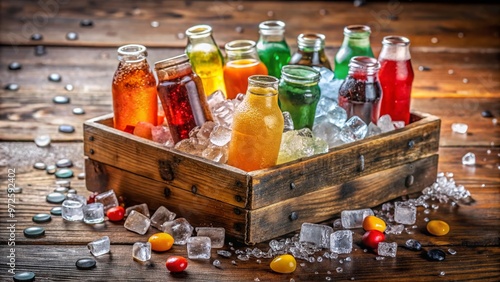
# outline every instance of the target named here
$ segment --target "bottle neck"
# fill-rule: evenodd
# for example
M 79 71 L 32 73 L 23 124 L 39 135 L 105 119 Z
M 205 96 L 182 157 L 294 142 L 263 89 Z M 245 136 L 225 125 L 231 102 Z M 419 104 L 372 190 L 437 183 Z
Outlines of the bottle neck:
M 290 84 L 304 85 L 308 86 L 312 86 L 319 83 L 320 77 L 320 72 L 311 67 L 299 65 L 287 65 L 282 68 L 282 79 L 286 82 Z
M 230 42 L 225 45 L 226 54 L 227 54 L 228 61 L 232 61 L 244 59 L 251 59 L 259 61 L 259 57 L 256 48 L 256 42 L 249 40 L 236 40 Z
M 298 37 L 297 42 L 299 51 L 306 52 L 317 52 L 319 53 L 324 52 L 325 40 L 325 36 L 322 34 L 300 34 Z
M 190 28 L 186 30 L 186 34 L 188 38 L 188 42 L 192 44 L 203 43 L 215 44 L 215 41 L 212 35 L 212 29 L 210 26 L 206 25 L 198 25 Z
M 155 63 L 155 70 L 157 74 L 159 81 L 166 81 L 176 79 L 184 76 L 193 74 L 190 62 L 186 54 L 182 54 L 182 55 L 163 60 Z
M 118 60 L 122 63 L 140 63 L 146 61 L 147 55 L 147 50 L 145 46 L 136 44 L 128 44 L 130 45 L 125 45 L 118 48 Z
M 399 61 L 407 61 L 411 59 L 409 48 L 410 42 L 408 38 L 399 36 L 387 36 L 383 38 L 382 44 L 383 44 L 381 52 L 379 56 L 380 61 L 384 60 Z
M 370 37 L 371 31 L 370 27 L 363 25 L 352 25 L 344 27 L 344 39 L 341 47 L 369 48 L 371 48 L 370 43 Z
M 284 36 L 285 28 L 285 23 L 281 21 L 266 21 L 259 24 L 260 41 L 271 42 L 280 42 L 285 40 Z
M 352 58 L 349 64 L 349 71 L 348 75 L 354 79 L 369 82 L 378 82 L 378 72 L 380 68 L 379 62 L 375 59 L 370 57 L 361 56 L 357 56 Z

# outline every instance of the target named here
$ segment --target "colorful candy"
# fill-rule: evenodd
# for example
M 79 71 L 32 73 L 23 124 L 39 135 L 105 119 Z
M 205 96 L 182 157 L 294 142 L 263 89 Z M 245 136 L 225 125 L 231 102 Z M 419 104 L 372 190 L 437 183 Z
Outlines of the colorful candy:
M 377 249 L 379 243 L 384 241 L 385 239 L 385 234 L 377 230 L 370 230 L 365 233 L 362 238 L 362 242 L 365 246 L 373 249 Z
M 371 215 L 368 215 L 363 221 L 363 227 L 365 231 L 376 230 L 382 232 L 384 232 L 386 229 L 386 223 L 381 219 L 375 216 Z
M 295 271 L 296 267 L 297 264 L 295 259 L 292 255 L 286 254 L 274 258 L 273 260 L 270 264 L 270 268 L 274 271 L 278 273 L 291 273 Z
M 169 250 L 172 246 L 174 242 L 174 238 L 169 234 L 167 233 L 161 232 L 159 233 L 153 234 L 148 240 L 151 244 L 151 249 L 155 251 L 162 252 Z
M 427 231 L 431 234 L 437 236 L 442 236 L 447 235 L 450 229 L 449 225 L 445 222 L 440 220 L 432 220 L 427 223 Z
M 171 256 L 167 259 L 166 264 L 166 268 L 171 272 L 175 273 L 184 271 L 187 268 L 188 264 L 187 259 L 181 256 Z
M 109 209 L 106 213 L 107 216 L 110 221 L 119 221 L 123 219 L 125 214 L 125 209 L 121 206 L 117 206 Z

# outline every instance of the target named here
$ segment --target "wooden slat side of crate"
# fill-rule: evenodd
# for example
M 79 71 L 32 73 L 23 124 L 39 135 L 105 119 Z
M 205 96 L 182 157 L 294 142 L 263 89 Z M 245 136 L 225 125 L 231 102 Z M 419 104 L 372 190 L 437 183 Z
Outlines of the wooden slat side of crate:
M 411 193 L 418 192 L 431 185 L 436 179 L 438 159 L 438 155 L 436 154 L 419 160 L 360 177 L 348 182 L 332 186 L 328 188 L 278 202 L 274 204 L 255 210 L 249 211 L 249 221 L 247 227 L 247 234 L 245 243 L 249 244 L 258 243 L 300 229 L 302 223 L 306 222 L 317 223 L 330 219 L 343 210 L 373 207 L 389 200 Z
M 214 200 L 170 184 L 139 175 L 93 160 L 87 158 L 85 161 L 86 177 L 86 185 L 98 191 L 113 189 L 117 195 L 123 196 L 128 204 L 132 204 L 147 203 L 150 210 L 155 210 L 162 205 L 166 207 L 177 214 L 177 217 L 185 217 L 194 227 L 203 226 L 225 227 L 227 235 L 244 242 L 247 219 L 247 210 L 236 207 L 227 203 Z
M 188 191 L 196 190 L 197 194 L 228 203 L 237 207 L 244 208 L 247 204 L 250 186 L 250 177 L 245 172 L 227 165 L 223 165 L 201 158 L 170 149 L 152 141 L 117 130 L 112 127 L 112 115 L 107 115 L 84 122 L 84 153 L 90 159 L 122 169 L 142 176 L 151 179 L 169 184 Z M 100 191 L 95 186 L 87 185 L 88 189 L 92 191 Z
M 404 128 L 334 148 L 328 153 L 299 160 L 268 169 L 248 173 L 252 176 L 252 195 L 249 200 L 249 209 L 256 209 L 322 189 L 329 186 L 341 184 L 359 177 L 368 175 L 423 158 L 437 153 L 439 146 L 440 120 L 433 116 L 425 116 L 419 120 L 416 120 Z M 414 120 L 418 117 L 414 115 Z

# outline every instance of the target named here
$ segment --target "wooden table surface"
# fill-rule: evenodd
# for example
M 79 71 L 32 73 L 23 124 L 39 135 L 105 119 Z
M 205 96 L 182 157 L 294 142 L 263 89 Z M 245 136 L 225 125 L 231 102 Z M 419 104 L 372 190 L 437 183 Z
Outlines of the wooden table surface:
M 39 281 L 274 281 L 338 281 L 342 280 L 387 281 L 500 281 L 499 217 L 500 213 L 500 131 L 494 119 L 500 118 L 500 22 L 499 18 L 500 4 L 444 4 L 370 1 L 361 7 L 354 7 L 352 2 L 280 1 L 276 2 L 212 1 L 73 1 L 62 0 L 30 1 L 25 0 L 11 1 L 1 0 L 0 5 L 0 94 L 0 204 L 0 281 L 10 281 L 9 255 L 15 250 L 15 272 L 33 271 Z M 150 63 L 182 53 L 186 43 L 183 33 L 191 25 L 206 23 L 213 27 L 215 40 L 222 46 L 233 39 L 258 39 L 258 23 L 270 19 L 280 19 L 287 23 L 286 38 L 292 49 L 296 49 L 296 35 L 305 32 L 317 32 L 326 34 L 326 52 L 331 62 L 343 39 L 342 28 L 350 24 L 369 24 L 373 29 L 371 40 L 375 55 L 379 53 L 383 36 L 397 34 L 409 37 L 412 42 L 411 49 L 415 77 L 411 109 L 439 116 L 442 121 L 438 171 L 454 173 L 455 183 L 463 185 L 472 193 L 473 204 L 441 204 L 428 215 L 418 208 L 417 228 L 411 234 L 389 235 L 387 240 L 399 243 L 397 257 L 377 261 L 375 253 L 364 252 L 360 240 L 364 230 L 354 229 L 354 251 L 348 255 L 313 263 L 301 261 L 293 274 L 276 274 L 269 269 L 269 259 L 242 261 L 218 256 L 213 250 L 211 261 L 190 261 L 187 271 L 178 275 L 169 274 L 164 265 L 167 257 L 174 254 L 187 256 L 185 246 L 177 246 L 165 253 L 153 253 L 150 263 L 141 264 L 131 259 L 132 243 L 146 240 L 155 230 L 143 236 L 125 230 L 121 223 L 107 222 L 100 227 L 64 221 L 55 215 L 50 223 L 36 224 L 31 219 L 34 214 L 47 213 L 55 205 L 45 202 L 45 196 L 54 189 L 56 177 L 33 168 L 33 163 L 41 161 L 50 164 L 63 157 L 73 160 L 75 175 L 84 171 L 82 124 L 85 120 L 111 112 L 111 80 L 117 64 L 116 48 L 127 43 L 139 43 L 148 47 Z M 97 258 L 97 268 L 87 271 L 75 269 L 75 260 L 91 256 L 85 244 L 104 235 L 109 236 L 112 242 L 111 253 Z M 448 253 L 445 261 L 429 262 L 418 252 L 413 252 L 403 247 L 406 240 L 411 238 L 420 241 L 426 250 L 438 247 Z M 451 226 L 450 234 L 440 237 L 431 236 L 425 230 L 425 218 L 446 220 Z M 15 213 L 9 218 L 7 194 L 8 172 L 14 169 L 16 185 L 23 188 L 22 194 L 15 194 Z M 40 225 L 46 229 L 46 236 L 32 240 L 23 236 L 23 228 Z M 40 134 L 49 134 L 53 140 L 50 148 L 38 148 L 32 140 Z M 88 196 L 84 181 L 73 177 L 70 185 L 82 195 Z M 462 166 L 461 159 L 469 151 L 476 155 L 476 166 Z M 451 123 L 468 123 L 468 134 L 452 133 Z M 68 95 L 71 99 L 71 104 L 57 105 L 51 101 L 55 95 Z M 60 124 L 69 124 L 77 127 L 74 134 L 58 133 Z M 50 82 L 47 78 L 52 72 L 62 75 L 62 82 Z M 35 45 L 45 45 L 46 55 L 35 56 Z M 10 71 L 7 66 L 14 61 L 22 64 L 22 70 Z M 92 19 L 94 24 L 90 29 L 80 26 L 81 19 Z M 19 91 L 10 91 L 3 88 L 11 82 L 20 86 Z M 72 115 L 73 107 L 82 107 L 87 112 L 83 115 Z M 79 39 L 72 41 L 65 39 L 68 32 L 76 32 Z M 43 41 L 34 41 L 29 38 L 35 33 L 43 34 Z M 482 117 L 481 112 L 489 109 L 495 118 Z M 214 259 L 221 260 L 221 269 L 211 265 Z M 266 242 L 255 246 L 265 250 L 269 248 Z M 73 91 L 64 90 L 67 83 L 75 86 Z M 234 242 L 236 250 L 247 247 Z M 419 66 L 429 67 L 427 71 L 418 71 Z M 448 248 L 456 250 L 455 256 L 447 252 Z M 15 224 L 15 233 L 9 230 L 10 224 Z M 153 27 L 155 20 L 160 26 Z

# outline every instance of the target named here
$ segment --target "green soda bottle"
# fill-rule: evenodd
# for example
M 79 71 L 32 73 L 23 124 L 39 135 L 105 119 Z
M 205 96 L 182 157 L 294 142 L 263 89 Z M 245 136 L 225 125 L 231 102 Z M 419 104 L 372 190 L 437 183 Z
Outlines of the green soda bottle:
M 371 30 L 369 26 L 361 25 L 349 25 L 344 28 L 344 39 L 342 44 L 334 59 L 335 67 L 334 71 L 335 79 L 343 80 L 347 77 L 349 69 L 349 63 L 351 58 L 355 56 L 361 56 L 374 57 L 373 51 L 372 51 L 370 43 L 370 38 Z
M 291 54 L 290 49 L 284 37 L 285 27 L 285 23 L 281 21 L 266 21 L 259 24 L 259 29 L 260 37 L 257 43 L 257 51 L 261 61 L 265 64 L 268 70 L 268 74 L 277 78 L 281 78 L 281 68 L 290 62 Z

